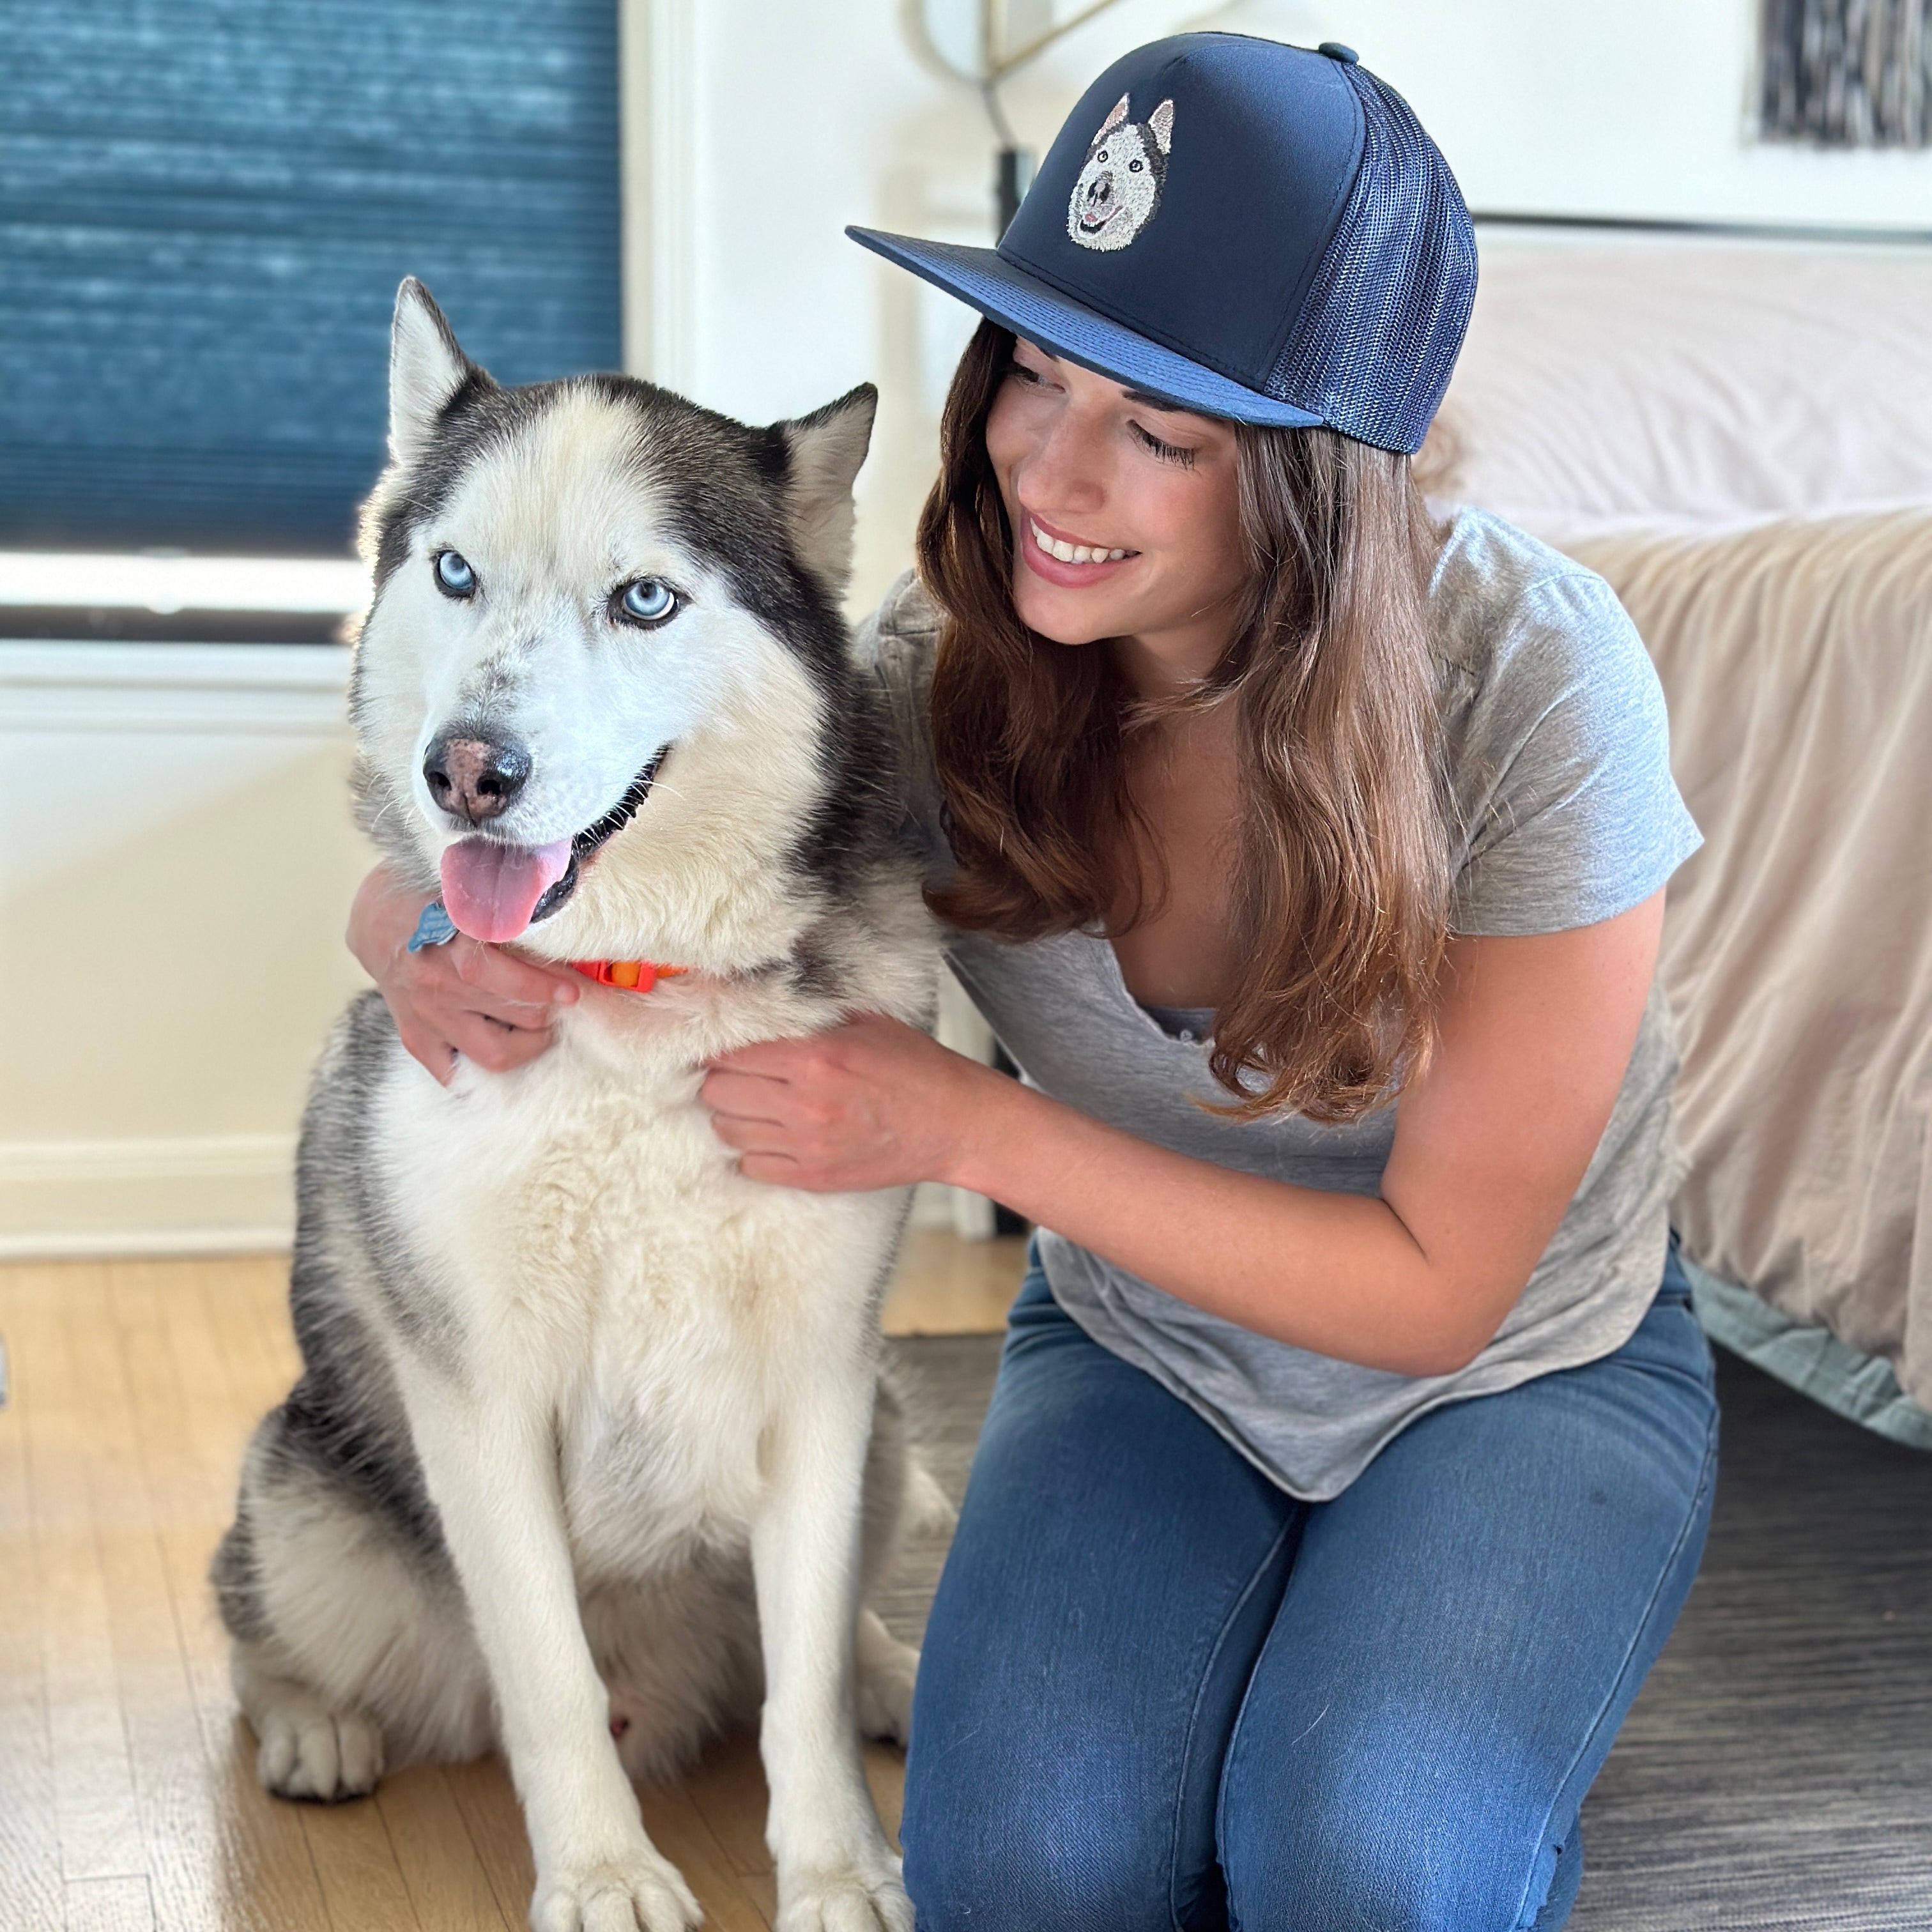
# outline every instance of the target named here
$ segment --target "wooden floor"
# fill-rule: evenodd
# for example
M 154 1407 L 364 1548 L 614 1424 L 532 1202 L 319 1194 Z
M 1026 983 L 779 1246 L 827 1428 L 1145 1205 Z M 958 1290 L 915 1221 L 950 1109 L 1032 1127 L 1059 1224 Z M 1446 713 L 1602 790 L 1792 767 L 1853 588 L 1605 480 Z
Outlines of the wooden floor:
M 254 1781 L 253 1739 L 238 1715 L 226 1677 L 226 1648 L 205 1578 L 210 1555 L 230 1515 L 242 1446 L 258 1417 L 286 1390 L 295 1369 L 280 1257 L 8 1265 L 0 1268 L 0 1329 L 9 1386 L 0 1417 L 0 1927 L 8 1932 L 520 1932 L 533 1880 L 519 1810 L 501 1762 L 415 1768 L 387 1779 L 372 1799 L 326 1808 L 270 1799 Z M 646 1826 L 724 1932 L 761 1932 L 772 1917 L 772 1885 L 762 1836 L 765 1792 L 752 1742 L 740 1737 L 715 1750 L 686 1785 L 640 1792 Z M 996 1325 L 1018 1280 L 1018 1243 L 976 1244 L 916 1234 L 886 1315 L 893 1333 L 951 1334 Z M 867 1767 L 883 1820 L 896 1830 L 902 1777 L 898 1754 L 874 1747 Z

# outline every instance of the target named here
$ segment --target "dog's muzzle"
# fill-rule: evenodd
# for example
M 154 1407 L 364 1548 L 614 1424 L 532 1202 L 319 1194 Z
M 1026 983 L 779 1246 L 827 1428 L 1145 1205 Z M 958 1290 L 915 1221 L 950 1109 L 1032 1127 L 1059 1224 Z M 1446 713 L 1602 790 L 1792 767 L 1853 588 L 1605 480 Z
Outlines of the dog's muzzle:
M 532 924 L 552 915 L 568 900 L 579 879 L 580 862 L 588 860 L 608 840 L 630 823 L 646 799 L 670 747 L 662 747 L 639 773 L 612 810 L 572 838 L 571 858 L 564 873 L 538 899 L 530 915 Z
M 445 850 L 440 866 L 443 904 L 458 929 L 486 943 L 504 943 L 559 910 L 574 892 L 583 864 L 634 818 L 646 800 L 669 748 L 656 752 L 611 810 L 573 837 L 542 847 L 525 847 L 484 836 L 464 838 Z

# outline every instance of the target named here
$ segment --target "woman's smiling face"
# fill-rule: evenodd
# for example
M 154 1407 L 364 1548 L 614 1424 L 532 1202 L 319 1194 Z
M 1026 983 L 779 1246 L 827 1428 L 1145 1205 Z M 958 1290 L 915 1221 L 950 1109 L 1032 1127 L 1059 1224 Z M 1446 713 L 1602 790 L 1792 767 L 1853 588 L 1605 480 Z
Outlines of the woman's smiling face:
M 1204 676 L 1223 650 L 1250 567 L 1239 526 L 1235 430 L 1228 422 L 1180 410 L 1019 340 L 987 419 L 984 438 L 1014 535 L 1013 601 L 1021 620 L 1037 634 L 1070 646 L 1113 637 L 1132 639 L 1170 675 Z

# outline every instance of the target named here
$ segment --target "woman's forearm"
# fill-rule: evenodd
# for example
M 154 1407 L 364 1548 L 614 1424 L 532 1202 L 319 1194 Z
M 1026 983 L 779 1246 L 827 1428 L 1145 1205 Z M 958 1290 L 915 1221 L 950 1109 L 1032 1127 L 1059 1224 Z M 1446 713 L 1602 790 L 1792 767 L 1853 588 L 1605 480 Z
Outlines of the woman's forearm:
M 994 1198 L 1167 1292 L 1214 1314 L 1299 1348 L 1410 1376 L 1447 1373 L 1463 1365 L 1490 1338 L 1468 1294 L 1444 1280 L 1393 1210 L 1379 1198 L 1294 1186 L 1180 1156 L 1099 1123 L 1017 1082 L 989 1077 L 974 1096 L 974 1120 L 944 1179 Z

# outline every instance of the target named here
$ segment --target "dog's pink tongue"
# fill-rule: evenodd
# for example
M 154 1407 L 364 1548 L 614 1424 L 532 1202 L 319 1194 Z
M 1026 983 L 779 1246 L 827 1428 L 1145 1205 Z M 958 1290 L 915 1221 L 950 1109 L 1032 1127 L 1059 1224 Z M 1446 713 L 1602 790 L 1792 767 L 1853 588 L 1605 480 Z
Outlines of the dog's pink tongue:
M 527 929 L 534 908 L 544 891 L 562 876 L 570 861 L 572 842 L 569 838 L 537 848 L 527 848 L 471 838 L 446 848 L 440 863 L 443 904 L 458 930 L 478 940 L 496 943 L 512 940 Z

